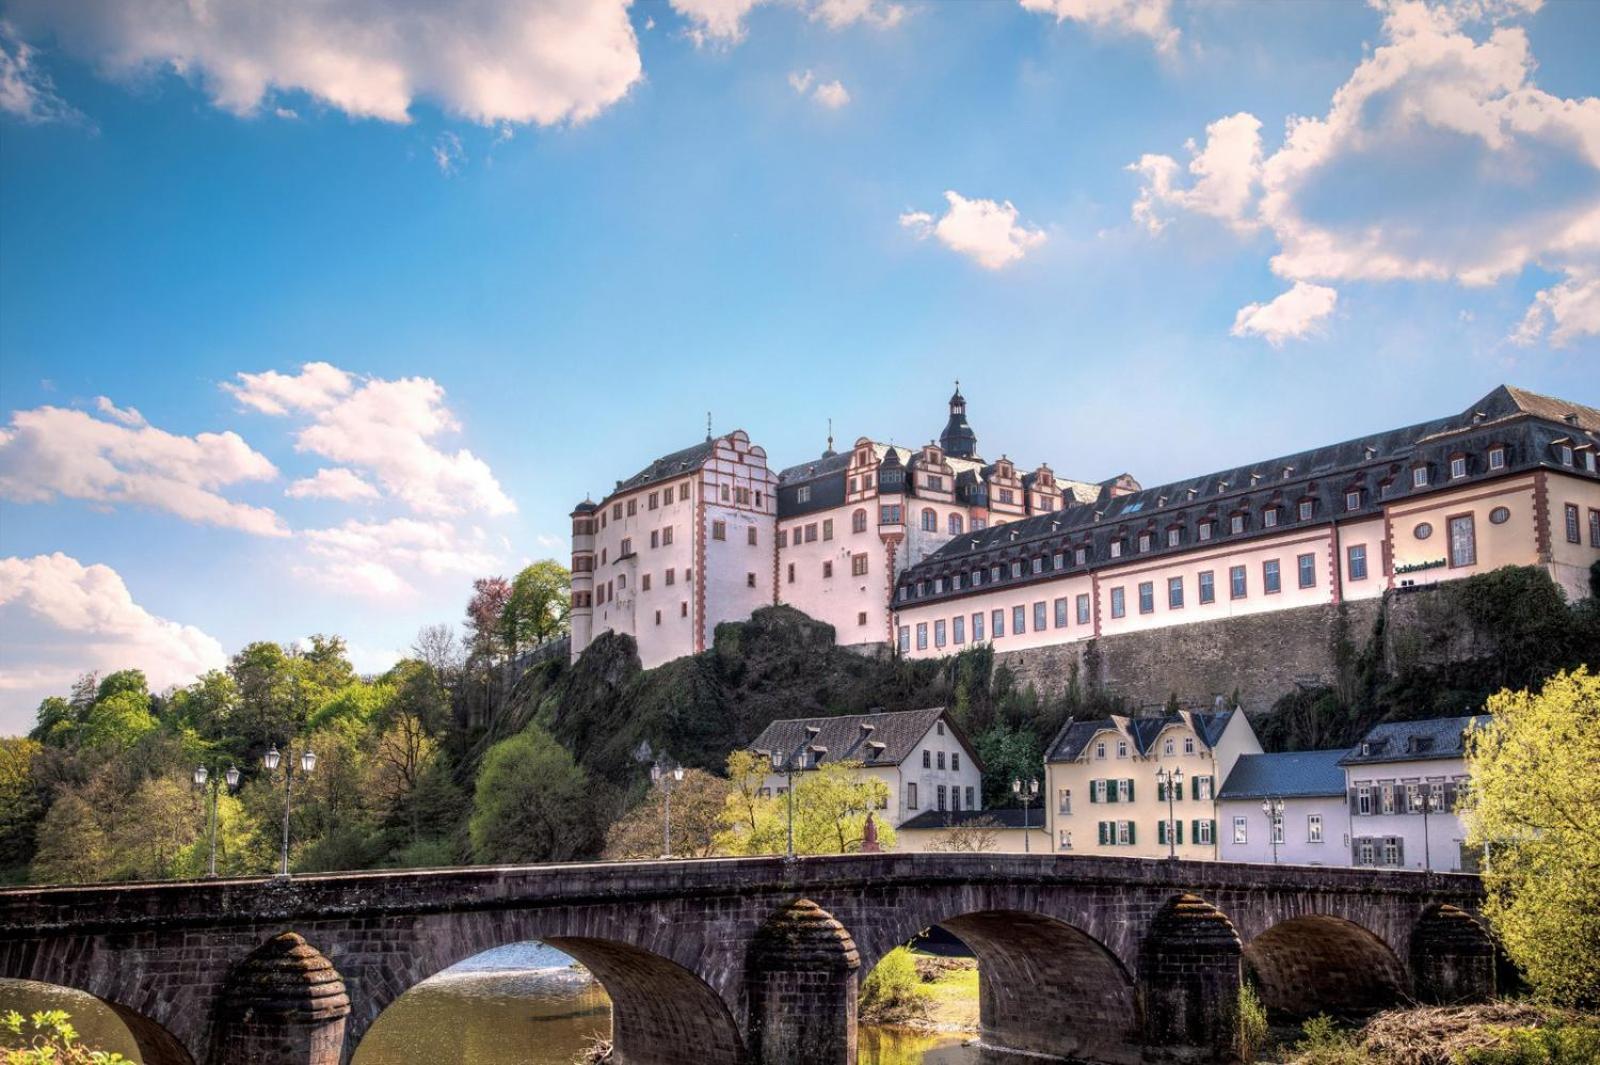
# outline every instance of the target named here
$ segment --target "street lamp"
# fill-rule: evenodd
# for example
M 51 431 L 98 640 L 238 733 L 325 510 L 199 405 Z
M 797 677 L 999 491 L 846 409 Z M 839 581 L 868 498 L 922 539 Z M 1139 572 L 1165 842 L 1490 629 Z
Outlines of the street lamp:
M 676 765 L 669 769 L 664 765 L 663 760 L 658 759 L 651 767 L 650 773 L 652 781 L 661 784 L 664 794 L 664 814 L 663 821 L 664 857 L 671 858 L 670 825 L 670 799 L 672 784 L 684 780 L 684 770 L 681 765 Z
M 781 751 L 773 751 L 770 756 L 773 772 L 786 774 L 787 789 L 788 826 L 787 833 L 787 857 L 792 860 L 795 856 L 794 833 L 794 768 L 792 756 L 785 756 Z
M 1280 798 L 1264 798 L 1261 803 L 1261 808 L 1268 819 L 1269 840 L 1271 841 L 1274 865 L 1278 862 L 1278 848 L 1282 825 L 1282 817 L 1284 810 L 1284 801 Z
M 294 768 L 294 758 L 283 759 L 275 743 L 263 757 L 263 763 L 269 774 L 276 771 L 281 761 L 284 767 L 285 797 L 282 830 L 281 865 L 279 876 L 289 877 L 289 851 L 290 809 Z M 317 757 L 313 751 L 306 747 L 300 756 L 299 763 L 302 773 L 308 775 L 315 770 Z
M 1431 872 L 1430 838 L 1428 828 L 1428 815 L 1436 809 L 1432 787 L 1428 782 L 1424 781 L 1421 787 L 1421 801 L 1424 831 L 1425 872 Z
M 1030 825 L 1029 808 L 1038 795 L 1039 791 L 1038 779 L 1034 778 L 1025 782 L 1019 779 L 1014 779 L 1012 783 L 1013 793 L 1021 800 L 1024 810 L 1024 849 L 1027 854 L 1030 849 L 1029 835 Z
M 230 793 L 238 788 L 240 780 L 240 771 L 232 765 L 220 776 L 211 773 L 205 765 L 196 768 L 192 777 L 196 787 L 204 792 L 209 779 L 209 862 L 208 877 L 216 878 L 216 845 L 218 798 L 220 788 L 225 784 Z
M 1169 808 L 1169 817 L 1167 821 L 1166 835 L 1169 846 L 1169 860 L 1176 860 L 1175 847 L 1176 825 L 1174 805 L 1175 792 L 1182 789 L 1184 777 L 1181 767 L 1170 770 L 1158 768 L 1155 775 L 1158 785 L 1165 791 Z

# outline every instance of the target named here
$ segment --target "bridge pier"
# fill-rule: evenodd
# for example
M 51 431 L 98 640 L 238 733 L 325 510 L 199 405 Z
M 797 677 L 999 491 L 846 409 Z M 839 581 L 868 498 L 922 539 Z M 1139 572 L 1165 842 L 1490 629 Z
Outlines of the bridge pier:
M 809 899 L 796 900 L 767 921 L 752 942 L 747 959 L 748 1045 L 753 1065 L 855 1065 L 857 1044 L 857 1000 L 860 963 L 855 943 L 839 922 Z
M 1411 944 L 1411 966 L 1414 986 L 1418 999 L 1441 1005 L 1481 1002 L 1494 998 L 1496 991 L 1496 956 L 1494 943 L 1479 923 L 1459 907 L 1443 904 L 1429 909 L 1422 917 L 1413 933 Z
M 297 933 L 284 931 L 268 940 L 236 968 L 223 992 L 216 1021 L 216 1048 L 211 1059 L 221 1065 L 340 1065 L 346 1020 L 351 1008 L 343 980 L 328 960 Z
M 1184 893 L 1167 904 L 1154 918 L 1141 949 L 1139 981 L 1143 1040 L 1150 1058 L 1181 1061 L 1230 1061 L 1236 1057 L 1237 1007 L 1241 984 L 1242 945 L 1235 928 L 1225 915 L 1196 895 Z

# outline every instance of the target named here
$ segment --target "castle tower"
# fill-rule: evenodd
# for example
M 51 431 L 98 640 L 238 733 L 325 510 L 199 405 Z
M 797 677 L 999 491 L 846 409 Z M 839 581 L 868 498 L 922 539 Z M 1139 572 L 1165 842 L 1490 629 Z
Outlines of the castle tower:
M 940 445 L 947 456 L 962 458 L 975 458 L 977 454 L 977 438 L 966 417 L 966 403 L 959 390 L 959 381 L 949 402 L 949 418 L 946 426 L 940 436 Z

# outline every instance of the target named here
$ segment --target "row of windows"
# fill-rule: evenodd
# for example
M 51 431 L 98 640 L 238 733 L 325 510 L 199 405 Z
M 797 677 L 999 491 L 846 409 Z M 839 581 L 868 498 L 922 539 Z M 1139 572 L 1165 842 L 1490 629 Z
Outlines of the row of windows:
M 1580 526 L 1580 508 L 1577 504 L 1568 503 L 1564 505 L 1565 529 L 1567 542 L 1578 544 L 1582 542 Z M 1600 548 L 1600 509 L 1590 508 L 1588 512 L 1588 530 L 1590 546 Z
M 615 599 L 616 593 L 627 589 L 627 574 L 623 573 L 596 586 L 593 605 L 602 605 Z M 677 569 L 670 567 L 663 571 L 664 586 L 674 586 L 677 582 Z M 646 573 L 640 575 L 640 591 L 649 592 L 652 586 L 652 574 Z M 682 583 L 687 586 L 691 580 L 691 569 L 685 568 L 682 572 Z M 580 606 L 576 596 L 582 593 L 574 593 L 573 607 Z
M 1092 779 L 1090 783 L 1089 801 L 1093 804 L 1129 802 L 1134 801 L 1134 781 L 1130 779 Z M 1197 801 L 1211 801 L 1214 789 L 1213 778 L 1209 775 L 1197 775 L 1189 778 L 1190 799 Z M 1061 813 L 1070 814 L 1071 798 L 1070 789 L 1064 788 L 1058 791 L 1058 808 Z M 1168 798 L 1166 784 L 1157 782 L 1157 801 L 1165 802 Z M 1176 788 L 1172 796 L 1174 802 L 1185 799 L 1182 786 Z M 1193 753 L 1191 737 L 1186 741 L 1187 753 Z
M 712 520 L 711 539 L 718 541 L 727 541 L 727 523 L 723 520 Z M 752 525 L 746 527 L 748 546 L 758 546 L 758 531 L 756 526 Z
M 965 786 L 939 784 L 934 789 L 936 811 L 956 810 L 977 810 L 975 787 Z M 906 785 L 906 810 L 919 810 L 919 799 L 918 784 L 909 781 Z M 963 806 L 963 795 L 966 802 Z
M 639 500 L 636 496 L 623 501 L 614 502 L 611 506 L 609 516 L 611 520 L 622 520 L 624 516 L 632 517 L 637 514 Z M 656 510 L 659 506 L 672 503 L 674 489 L 670 486 L 663 490 L 649 493 L 646 502 L 648 510 Z M 684 481 L 677 485 L 676 491 L 678 501 L 687 501 L 690 497 L 690 482 Z M 603 509 L 600 514 L 600 525 L 603 529 L 607 524 L 607 512 Z
M 1352 813 L 1359 815 L 1442 813 L 1453 811 L 1457 804 L 1459 793 L 1466 786 L 1467 777 L 1445 778 L 1422 781 L 1378 781 L 1357 783 L 1352 791 Z
M 1403 841 L 1400 837 L 1390 836 L 1386 837 L 1358 837 L 1352 841 L 1354 864 L 1358 866 L 1401 866 L 1404 860 L 1403 849 Z
M 925 748 L 922 752 L 922 766 L 926 769 L 936 768 L 940 770 L 946 770 L 946 751 L 933 752 Z M 952 771 L 959 771 L 961 767 L 961 757 L 960 752 L 950 752 L 948 768 Z
M 1319 844 L 1323 842 L 1323 818 L 1321 813 L 1312 813 L 1307 815 L 1304 843 Z M 1248 844 L 1249 825 L 1249 815 L 1235 815 L 1233 819 L 1233 843 L 1237 845 Z M 1286 842 L 1284 814 L 1271 815 L 1269 839 L 1271 843 L 1281 845 Z

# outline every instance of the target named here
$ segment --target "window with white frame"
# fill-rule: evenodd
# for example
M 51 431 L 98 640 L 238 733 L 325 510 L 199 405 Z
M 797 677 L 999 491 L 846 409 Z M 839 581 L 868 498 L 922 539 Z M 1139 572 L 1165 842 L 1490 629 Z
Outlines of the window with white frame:
M 1499 470 L 1504 468 L 1505 464 L 1505 449 L 1502 447 L 1493 447 L 1488 454 L 1488 465 L 1490 470 Z
M 918 650 L 925 650 L 928 645 L 928 627 L 926 623 L 917 623 L 916 628 L 916 645 Z
M 1167 545 L 1170 547 L 1176 547 L 1180 545 L 1181 541 L 1181 529 L 1177 528 L 1170 528 L 1167 534 Z
M 1211 540 L 1213 529 L 1213 522 L 1206 521 L 1201 523 L 1198 528 L 1198 534 L 1199 540 L 1203 542 Z
M 1284 819 L 1282 814 L 1273 814 L 1271 824 L 1272 842 L 1280 845 L 1285 842 L 1284 833 Z
M 1166 738 L 1163 744 L 1163 756 L 1170 757 L 1174 755 L 1175 751 L 1175 741 L 1171 738 Z
M 1360 815 L 1369 815 L 1373 813 L 1372 790 L 1369 784 L 1364 783 L 1357 786 L 1356 812 Z
M 1204 846 L 1210 846 L 1213 842 L 1213 822 L 1209 819 L 1197 819 L 1194 826 L 1194 843 Z
M 1465 456 L 1455 456 L 1450 459 L 1450 475 L 1451 479 L 1458 479 L 1466 476 L 1467 470 L 1467 461 Z
M 1059 830 L 1059 848 L 1062 850 L 1072 850 L 1072 834 L 1070 830 Z
M 1117 782 L 1117 802 L 1132 802 L 1132 781 L 1129 779 L 1119 779 Z
M 1307 843 L 1323 843 L 1323 834 L 1322 815 L 1318 813 L 1309 813 L 1307 817 Z
M 1314 500 L 1301 500 L 1298 507 L 1299 520 L 1306 521 L 1312 518 L 1314 511 Z
M 1279 510 L 1275 507 L 1271 507 L 1263 512 L 1263 526 L 1269 528 L 1275 527 L 1278 523 L 1279 515 Z
M 1193 755 L 1195 752 L 1195 741 L 1193 736 L 1185 736 L 1183 742 L 1183 751 L 1185 755 Z
M 1244 529 L 1244 524 L 1245 520 L 1243 514 L 1236 514 L 1231 516 L 1230 521 L 1230 528 L 1232 533 L 1236 534 L 1241 533 Z
M 1119 740 L 1117 744 L 1117 758 L 1127 758 L 1129 751 L 1128 744 L 1126 740 Z
M 1374 841 L 1369 838 L 1364 838 L 1358 841 L 1357 852 L 1357 865 L 1375 865 L 1375 858 Z
M 1383 864 L 1389 866 L 1398 866 L 1401 861 L 1400 840 L 1396 837 L 1385 837 L 1383 844 Z
M 1244 815 L 1236 815 L 1233 819 L 1233 843 L 1237 845 L 1247 844 L 1248 840 L 1248 817 Z
M 1133 840 L 1132 824 L 1128 821 L 1119 821 L 1117 824 L 1117 843 L 1120 845 L 1130 845 Z
M 1058 812 L 1067 815 L 1071 814 L 1071 788 L 1060 788 L 1058 791 Z
M 1474 519 L 1472 515 L 1460 515 L 1449 519 L 1449 536 L 1450 566 L 1455 567 L 1470 566 L 1476 563 Z
M 1412 481 L 1413 487 L 1425 487 L 1428 483 L 1428 470 L 1426 466 L 1418 466 L 1413 468 L 1412 473 Z
M 1092 797 L 1094 802 L 1103 803 L 1107 801 L 1108 786 L 1109 782 L 1103 779 L 1099 779 L 1092 782 Z
M 1138 538 L 1138 548 L 1139 552 L 1144 553 L 1149 551 L 1151 546 L 1151 537 L 1149 533 L 1141 533 Z
M 1106 756 L 1106 744 L 1103 740 L 1096 743 L 1095 757 L 1098 759 L 1104 759 Z
M 1355 511 L 1360 509 L 1361 505 L 1361 492 L 1358 490 L 1351 490 L 1346 492 L 1345 499 L 1347 511 Z

